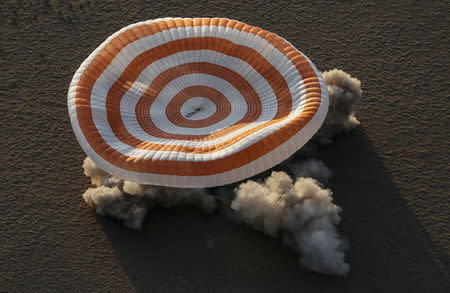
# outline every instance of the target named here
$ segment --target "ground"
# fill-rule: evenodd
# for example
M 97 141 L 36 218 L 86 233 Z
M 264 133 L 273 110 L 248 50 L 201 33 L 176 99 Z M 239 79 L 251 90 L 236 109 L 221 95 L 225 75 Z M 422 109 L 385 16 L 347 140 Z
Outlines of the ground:
M 329 292 L 448 292 L 450 287 L 449 154 L 449 4 L 443 1 L 258 1 L 111 1 L 4 1 L 0 6 L 1 59 L 0 92 L 1 157 L 3 163 L 0 174 L 4 181 L 0 198 L 0 291 L 13 292 L 104 292 L 280 292 L 284 291 Z M 336 138 L 334 143 L 320 150 L 317 156 L 336 173 L 331 185 L 336 203 L 344 209 L 339 229 L 348 239 L 351 247 L 348 255 L 351 271 L 346 278 L 324 276 L 304 271 L 299 267 L 295 253 L 278 241 L 227 220 L 219 214 L 207 216 L 188 208 L 170 210 L 158 209 L 150 214 L 141 232 L 128 231 L 111 219 L 100 217 L 87 207 L 80 196 L 89 184 L 80 167 L 85 156 L 72 132 L 66 106 L 66 93 L 73 75 L 83 60 L 108 36 L 130 23 L 166 16 L 192 17 L 213 16 L 233 18 L 274 32 L 285 38 L 310 58 L 322 72 L 337 67 L 362 80 L 363 97 L 357 111 L 361 126 L 350 133 Z

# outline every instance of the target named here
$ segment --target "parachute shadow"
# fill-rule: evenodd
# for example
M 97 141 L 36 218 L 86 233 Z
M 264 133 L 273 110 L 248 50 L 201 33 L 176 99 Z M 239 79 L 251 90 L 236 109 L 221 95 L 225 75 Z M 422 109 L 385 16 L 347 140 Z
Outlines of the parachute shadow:
M 362 128 L 357 128 L 348 134 L 336 138 L 333 144 L 319 149 L 316 154 L 335 173 L 329 187 L 333 190 L 335 203 L 344 209 L 339 227 L 343 235 L 349 239 L 350 247 L 347 257 L 350 267 L 350 274 L 344 278 L 316 274 L 303 270 L 298 264 L 298 255 L 279 240 L 264 235 L 245 226 L 236 224 L 224 215 L 223 211 L 210 215 L 203 214 L 200 210 L 189 207 L 179 207 L 171 209 L 156 208 L 151 210 L 140 232 L 132 231 L 122 227 L 109 218 L 98 217 L 120 261 L 121 265 L 138 292 L 287 292 L 305 289 L 309 291 L 356 292 L 364 288 L 374 291 L 389 291 L 440 292 L 446 285 L 446 271 L 448 260 L 444 253 L 438 252 L 424 228 L 417 220 L 399 191 L 368 137 Z M 230 185 L 225 188 L 230 194 L 236 185 Z M 254 177 L 259 180 L 268 172 Z
M 296 253 L 281 244 L 278 239 L 271 238 L 242 225 L 236 225 L 221 214 L 205 215 L 197 209 L 188 207 L 179 207 L 169 209 L 157 208 L 152 210 L 139 233 L 118 226 L 116 222 L 107 218 L 99 219 L 117 253 L 122 266 L 138 292 L 254 292 L 275 291 L 281 287 L 285 292 L 291 286 L 300 286 L 303 281 L 314 279 L 317 284 L 322 277 L 303 270 L 298 266 Z M 326 277 L 331 280 L 339 281 L 338 277 Z M 280 280 L 273 283 L 274 278 Z
M 347 258 L 350 265 L 350 271 L 349 278 L 357 282 L 363 287 L 365 283 L 383 292 L 393 290 L 416 292 L 441 292 L 448 284 L 445 278 L 448 278 L 449 258 L 433 244 L 430 237 L 409 206 L 407 201 L 396 186 L 391 175 L 385 166 L 382 157 L 378 154 L 371 141 L 361 126 L 351 132 L 335 139 L 334 143 L 321 150 L 318 157 L 333 171 L 334 175 L 330 188 L 334 191 L 334 202 L 343 208 L 342 221 L 339 226 L 342 233 L 350 240 L 350 248 Z

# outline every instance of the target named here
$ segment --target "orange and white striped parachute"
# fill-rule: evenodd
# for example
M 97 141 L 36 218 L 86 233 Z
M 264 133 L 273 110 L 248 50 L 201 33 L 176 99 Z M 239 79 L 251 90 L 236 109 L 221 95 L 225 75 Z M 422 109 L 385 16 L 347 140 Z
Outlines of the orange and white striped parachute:
M 328 110 L 328 98 L 326 86 L 321 75 L 309 59 L 281 37 L 262 29 L 233 20 L 218 18 L 181 19 L 165 18 L 137 23 L 124 28 L 109 37 L 84 61 L 74 76 L 68 92 L 68 109 L 75 134 L 84 151 L 101 168 L 114 175 L 137 183 L 179 187 L 206 187 L 223 185 L 250 177 L 274 166 L 290 156 L 307 142 L 321 126 Z

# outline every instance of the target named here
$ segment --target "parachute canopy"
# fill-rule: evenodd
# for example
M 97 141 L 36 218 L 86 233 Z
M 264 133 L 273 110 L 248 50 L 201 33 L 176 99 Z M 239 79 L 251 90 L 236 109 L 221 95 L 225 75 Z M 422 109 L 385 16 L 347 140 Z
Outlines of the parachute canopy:
M 114 175 L 137 183 L 178 187 L 207 187 L 227 184 L 244 179 L 270 168 L 286 159 L 306 143 L 321 126 L 328 110 L 328 97 L 326 87 L 321 75 L 309 59 L 284 39 L 272 33 L 238 21 L 221 18 L 178 19 L 174 18 L 162 18 L 138 23 L 125 27 L 108 38 L 84 61 L 74 76 L 68 92 L 68 109 L 73 129 L 83 150 L 99 167 Z

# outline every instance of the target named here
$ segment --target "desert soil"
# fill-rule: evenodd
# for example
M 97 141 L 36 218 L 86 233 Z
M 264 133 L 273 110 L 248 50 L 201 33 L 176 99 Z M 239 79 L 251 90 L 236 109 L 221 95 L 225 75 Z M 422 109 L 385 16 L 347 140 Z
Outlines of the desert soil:
M 0 123 L 2 135 L 0 141 L 2 187 L 0 201 L 0 291 L 11 292 L 390 292 L 450 292 L 449 159 L 449 26 L 450 3 L 443 1 L 226 1 L 20 1 L 4 0 L 0 5 Z M 73 75 L 84 59 L 111 34 L 130 23 L 166 16 L 188 17 L 215 16 L 233 18 L 274 32 L 288 40 L 311 59 L 321 71 L 338 68 L 361 80 L 364 93 L 356 114 L 362 125 L 350 133 L 336 138 L 334 143 L 320 150 L 318 157 L 336 173 L 331 185 L 336 203 L 344 209 L 339 229 L 348 239 L 351 247 L 347 257 L 352 271 L 344 278 L 319 275 L 305 271 L 299 267 L 296 254 L 277 240 L 230 222 L 220 215 L 205 216 L 193 209 L 153 210 L 140 233 L 127 230 L 114 220 L 97 216 L 82 200 L 81 195 L 90 183 L 82 173 L 81 164 L 85 156 L 72 131 L 66 107 L 66 93 Z

